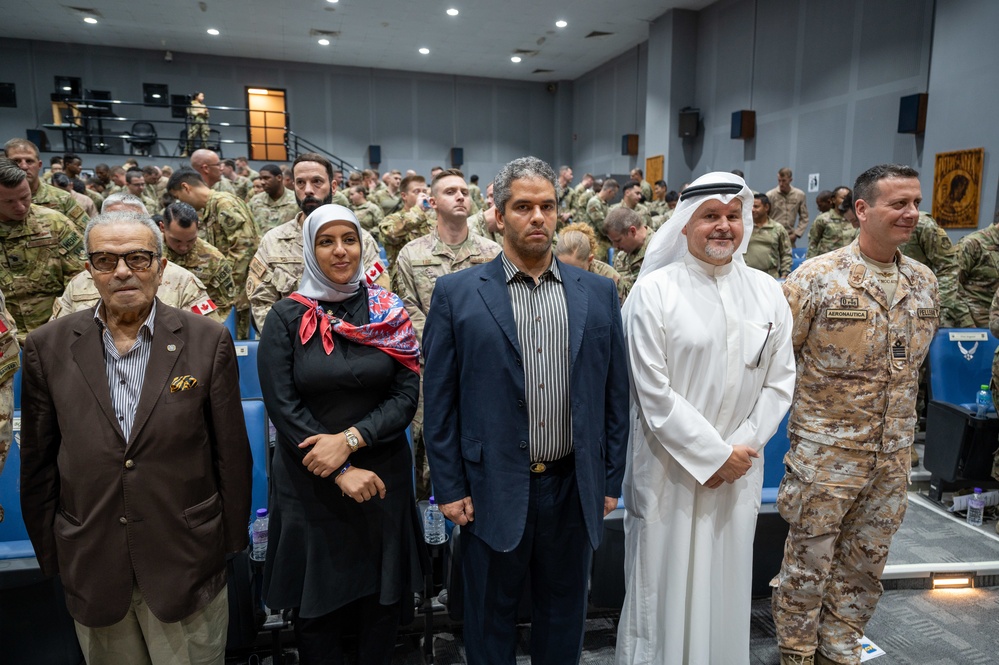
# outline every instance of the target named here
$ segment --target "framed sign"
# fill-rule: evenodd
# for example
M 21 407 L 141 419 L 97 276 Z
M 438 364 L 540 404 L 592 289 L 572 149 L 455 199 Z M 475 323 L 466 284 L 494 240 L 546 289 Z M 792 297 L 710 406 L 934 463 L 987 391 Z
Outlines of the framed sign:
M 937 154 L 935 164 L 932 213 L 938 224 L 945 228 L 978 228 L 978 218 L 980 205 L 984 154 L 984 148 L 978 148 Z

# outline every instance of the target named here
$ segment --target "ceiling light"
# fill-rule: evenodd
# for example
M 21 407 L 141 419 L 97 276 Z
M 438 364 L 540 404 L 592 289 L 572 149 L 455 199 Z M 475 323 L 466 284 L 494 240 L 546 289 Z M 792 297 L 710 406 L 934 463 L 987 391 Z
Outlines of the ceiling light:
M 159 99 L 161 98 L 161 94 L 157 93 L 154 93 L 150 96 L 155 99 Z
M 63 86 L 62 90 L 65 91 L 69 92 L 72 91 L 72 87 L 70 86 Z
M 932 578 L 933 589 L 937 589 L 974 588 L 974 573 L 945 573 L 943 574 L 934 574 Z
M 92 24 L 97 24 L 98 22 L 96 18 L 92 17 L 86 17 L 83 19 L 85 23 Z
M 512 62 L 516 63 L 520 63 L 522 59 L 518 56 L 512 56 L 511 59 Z
M 327 0 L 327 2 L 332 3 L 334 4 L 338 2 L 338 0 Z
M 429 48 L 423 47 L 419 49 L 419 53 L 424 55 L 428 55 L 430 52 Z
M 331 43 L 328 39 L 324 38 L 318 40 L 318 44 L 319 44 L 323 46 L 327 46 Z
M 558 20 L 555 25 L 559 28 L 563 28 L 567 27 L 567 22 L 564 20 Z
M 449 8 L 446 13 L 450 16 L 455 16 L 459 15 L 459 10 L 455 8 Z
M 219 30 L 214 28 L 208 28 L 207 33 L 211 35 L 216 36 L 220 34 Z
M 255 88 L 248 88 L 247 91 L 248 94 L 261 95 L 268 95 L 270 90 L 265 89 Z

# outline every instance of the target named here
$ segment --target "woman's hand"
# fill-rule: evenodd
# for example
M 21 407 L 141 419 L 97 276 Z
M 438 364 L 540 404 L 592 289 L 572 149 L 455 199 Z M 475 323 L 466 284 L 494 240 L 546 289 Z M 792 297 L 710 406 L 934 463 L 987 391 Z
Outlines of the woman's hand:
M 349 496 L 357 502 L 362 503 L 377 496 L 383 499 L 386 494 L 386 487 L 378 475 L 371 471 L 352 466 L 334 480 L 345 495 Z
M 303 449 L 312 447 L 303 459 L 303 465 L 307 467 L 309 471 L 318 476 L 325 478 L 337 471 L 342 467 L 351 451 L 347 444 L 346 438 L 342 432 L 335 434 L 319 434 L 308 437 L 297 446 Z

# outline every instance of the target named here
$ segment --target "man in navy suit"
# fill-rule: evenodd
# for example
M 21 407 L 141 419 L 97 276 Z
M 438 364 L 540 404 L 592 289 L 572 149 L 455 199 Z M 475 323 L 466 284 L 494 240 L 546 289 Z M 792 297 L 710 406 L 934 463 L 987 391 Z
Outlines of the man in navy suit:
M 531 657 L 538 664 L 577 663 L 581 652 L 591 557 L 601 538 L 603 517 L 616 506 L 622 483 L 627 447 L 628 377 L 619 304 L 613 281 L 554 260 L 551 248 L 558 212 L 555 173 L 546 162 L 529 156 L 507 164 L 493 181 L 497 220 L 504 237 L 504 251 L 491 262 L 437 280 L 424 332 L 425 438 L 436 500 L 445 515 L 463 528 L 464 634 L 468 663 L 515 663 L 517 605 L 525 582 L 530 584 L 532 600 Z

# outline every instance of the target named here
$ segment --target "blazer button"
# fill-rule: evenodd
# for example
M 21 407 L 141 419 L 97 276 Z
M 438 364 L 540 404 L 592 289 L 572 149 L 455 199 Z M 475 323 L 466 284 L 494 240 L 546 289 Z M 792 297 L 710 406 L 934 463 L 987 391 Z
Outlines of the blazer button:
M 523 408 L 524 406 L 525 405 L 523 400 L 518 400 L 518 407 Z
M 525 449 L 528 447 L 528 443 L 525 441 L 521 441 L 520 443 L 520 447 L 521 449 Z
M 119 522 L 124 525 L 127 524 L 127 518 L 123 516 L 119 518 Z
M 126 469 L 132 469 L 135 465 L 134 461 L 130 459 L 125 461 L 124 465 Z

